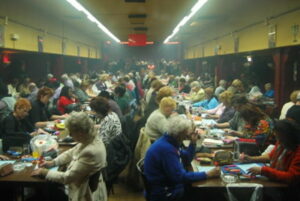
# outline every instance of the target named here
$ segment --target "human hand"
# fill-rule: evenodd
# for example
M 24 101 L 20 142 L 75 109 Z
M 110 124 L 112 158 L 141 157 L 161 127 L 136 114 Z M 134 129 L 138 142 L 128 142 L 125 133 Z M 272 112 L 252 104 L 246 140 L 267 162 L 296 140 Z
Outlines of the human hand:
M 35 170 L 31 173 L 31 176 L 41 176 L 45 177 L 47 175 L 48 171 L 47 169 L 43 168 L 39 168 Z
M 45 160 L 41 161 L 41 164 L 40 162 L 39 167 L 50 168 L 55 166 L 55 162 L 53 160 L 49 161 L 43 161 Z
M 212 178 L 221 176 L 220 175 L 220 167 L 216 167 L 210 170 L 211 171 L 206 172 L 207 178 Z
M 241 153 L 239 157 L 239 160 L 242 162 L 251 162 L 253 160 L 252 157 L 243 153 Z
M 190 139 L 192 144 L 196 144 L 196 143 L 198 139 L 198 133 L 196 132 L 194 132 L 190 135 Z
M 257 175 L 261 175 L 261 171 L 262 167 L 253 167 L 249 169 L 248 168 L 248 173 L 249 173 L 254 176 Z

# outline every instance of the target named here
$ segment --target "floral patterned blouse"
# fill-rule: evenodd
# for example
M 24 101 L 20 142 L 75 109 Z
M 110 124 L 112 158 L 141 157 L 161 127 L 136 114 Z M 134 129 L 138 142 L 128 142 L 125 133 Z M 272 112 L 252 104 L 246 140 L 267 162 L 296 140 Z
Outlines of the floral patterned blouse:
M 267 117 L 268 118 L 262 119 L 258 122 L 256 126 L 251 126 L 250 124 L 246 123 L 244 127 L 244 137 L 247 138 L 252 138 L 256 139 L 257 143 L 261 145 L 262 144 L 266 142 L 266 140 L 270 138 L 272 131 L 273 127 L 273 123 L 271 119 Z

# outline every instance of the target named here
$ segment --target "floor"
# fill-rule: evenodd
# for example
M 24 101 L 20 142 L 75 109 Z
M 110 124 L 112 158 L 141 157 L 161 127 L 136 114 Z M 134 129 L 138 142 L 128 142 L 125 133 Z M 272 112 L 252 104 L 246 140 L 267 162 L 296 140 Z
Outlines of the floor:
M 108 201 L 145 201 L 144 197 L 143 196 L 143 192 L 136 192 L 131 189 L 123 183 L 120 182 L 120 183 L 114 185 L 114 194 L 109 196 Z

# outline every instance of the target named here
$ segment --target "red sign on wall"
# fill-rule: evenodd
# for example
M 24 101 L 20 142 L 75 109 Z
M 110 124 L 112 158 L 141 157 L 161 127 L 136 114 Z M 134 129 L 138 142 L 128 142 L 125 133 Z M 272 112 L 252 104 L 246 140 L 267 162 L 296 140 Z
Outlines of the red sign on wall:
M 147 38 L 146 34 L 129 34 L 128 37 L 128 46 L 146 46 Z

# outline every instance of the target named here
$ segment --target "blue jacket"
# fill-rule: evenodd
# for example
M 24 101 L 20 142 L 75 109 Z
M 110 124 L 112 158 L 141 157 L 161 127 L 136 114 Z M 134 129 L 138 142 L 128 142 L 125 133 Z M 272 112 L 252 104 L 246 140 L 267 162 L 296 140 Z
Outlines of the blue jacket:
M 185 164 L 190 163 L 193 158 L 195 149 L 195 145 L 191 145 L 185 150 L 180 150 L 179 145 L 174 138 L 166 134 L 165 134 L 155 142 L 155 143 L 151 145 L 146 154 L 144 164 L 144 172 L 147 180 L 150 186 L 150 191 L 147 196 L 150 198 L 150 201 L 159 200 L 171 200 L 177 197 L 182 197 L 184 190 L 184 184 L 206 179 L 207 177 L 205 172 L 187 172 L 184 168 L 181 159 Z
M 214 97 L 210 98 L 212 99 L 207 99 L 193 104 L 193 107 L 201 107 L 205 109 L 206 110 L 213 109 L 217 107 L 219 103 L 217 99 Z

